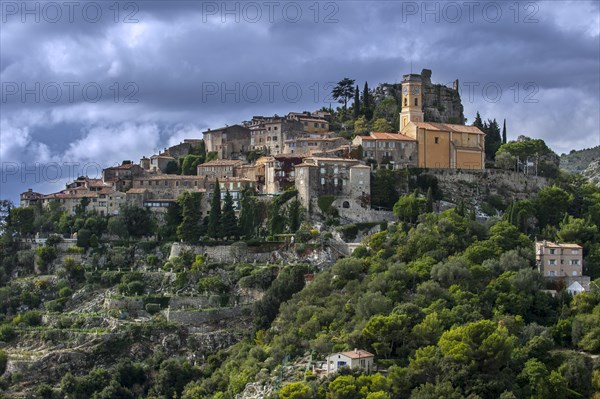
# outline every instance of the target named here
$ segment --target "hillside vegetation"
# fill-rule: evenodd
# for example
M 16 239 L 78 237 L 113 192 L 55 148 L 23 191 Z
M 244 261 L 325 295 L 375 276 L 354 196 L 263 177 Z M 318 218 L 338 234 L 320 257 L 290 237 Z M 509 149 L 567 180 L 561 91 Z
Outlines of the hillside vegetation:
M 440 213 L 433 212 L 434 190 L 417 191 L 399 199 L 393 207 L 399 221 L 379 226 L 382 231 L 368 236 L 351 257 L 317 265 L 314 260 L 327 251 L 332 229 L 316 230 L 301 226 L 296 243 L 251 241 L 234 243 L 232 253 L 265 251 L 285 257 L 281 263 L 223 261 L 192 246 L 173 256 L 169 234 L 154 235 L 165 229 L 140 210 L 129 210 L 118 223 L 83 211 L 71 220 L 59 212 L 12 208 L 3 214 L 2 254 L 0 300 L 1 384 L 5 397 L 59 398 L 229 398 L 363 399 L 400 398 L 600 398 L 600 284 L 600 189 L 576 177 L 563 175 L 531 200 L 511 201 L 502 216 L 476 222 L 475 211 L 464 204 Z M 534 261 L 533 240 L 539 238 L 584 245 L 584 273 L 592 278 L 591 291 L 573 297 L 559 284 L 548 284 L 539 274 Z M 332 352 L 362 348 L 376 354 L 377 370 L 369 375 L 360 370 L 343 370 L 327 377 L 318 370 L 321 362 Z M 76 245 L 54 235 L 42 245 L 30 243 L 35 230 L 59 231 L 61 226 L 86 231 Z M 295 212 L 286 211 L 282 217 L 295 220 Z

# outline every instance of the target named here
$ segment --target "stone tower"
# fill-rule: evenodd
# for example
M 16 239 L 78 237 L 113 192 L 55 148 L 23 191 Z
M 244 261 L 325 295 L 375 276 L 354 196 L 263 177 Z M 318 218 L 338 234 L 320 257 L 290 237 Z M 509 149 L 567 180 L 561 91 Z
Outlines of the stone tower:
M 402 110 L 400 114 L 400 131 L 410 122 L 424 122 L 423 102 L 422 79 L 421 75 L 415 74 L 408 74 L 403 76 L 402 87 Z

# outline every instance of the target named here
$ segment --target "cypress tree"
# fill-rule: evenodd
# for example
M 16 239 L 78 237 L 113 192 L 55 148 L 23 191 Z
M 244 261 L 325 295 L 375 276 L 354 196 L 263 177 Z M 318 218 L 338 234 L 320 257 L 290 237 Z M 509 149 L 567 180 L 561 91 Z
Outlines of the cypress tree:
M 223 211 L 220 220 L 221 236 L 227 239 L 231 237 L 235 237 L 237 239 L 239 236 L 239 231 L 237 227 L 237 219 L 235 213 L 233 199 L 228 189 L 224 198 Z
M 430 186 L 427 191 L 426 202 L 426 212 L 429 213 L 433 212 L 433 200 L 432 189 Z
M 473 126 L 477 127 L 485 133 L 486 129 L 483 122 L 479 112 L 477 112 L 476 115 L 475 120 L 473 124 Z
M 358 85 L 356 85 L 354 99 L 354 119 L 358 118 L 360 114 L 361 110 L 360 103 L 360 94 Z
M 220 230 L 219 225 L 221 217 L 220 187 L 218 178 L 215 183 L 215 187 L 213 192 L 213 196 L 211 202 L 211 209 L 209 217 L 208 230 L 208 235 L 212 238 L 216 239 L 220 237 Z
M 368 83 L 369 82 L 365 82 L 362 95 L 362 112 L 365 116 L 367 120 L 370 120 L 372 116 L 371 105 L 372 107 Z
M 288 210 L 288 215 L 287 222 L 290 233 L 295 233 L 299 229 L 301 221 L 301 204 L 299 200 L 295 199 L 289 204 Z
M 201 220 L 200 209 L 201 193 L 196 193 L 184 192 L 178 199 L 178 204 L 180 205 L 182 214 L 182 220 L 177 229 L 177 237 L 185 242 L 193 243 L 199 240 L 201 233 Z
M 247 187 L 242 191 L 241 198 L 241 208 L 238 222 L 240 234 L 244 236 L 248 239 L 254 237 L 256 233 L 256 229 L 260 223 L 259 219 L 260 217 L 260 212 L 258 203 L 255 197 L 255 193 L 254 189 Z
M 505 118 L 503 123 L 502 138 L 502 143 L 505 144 L 507 143 L 507 139 L 506 124 L 506 120 Z

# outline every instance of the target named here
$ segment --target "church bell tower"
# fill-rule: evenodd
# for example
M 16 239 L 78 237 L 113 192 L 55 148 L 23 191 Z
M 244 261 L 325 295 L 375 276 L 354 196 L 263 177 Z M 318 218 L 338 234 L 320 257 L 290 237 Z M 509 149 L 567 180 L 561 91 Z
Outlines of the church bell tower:
M 402 106 L 400 116 L 400 131 L 410 122 L 424 122 L 424 117 L 422 99 L 422 80 L 420 75 L 416 74 L 403 75 L 402 88 Z

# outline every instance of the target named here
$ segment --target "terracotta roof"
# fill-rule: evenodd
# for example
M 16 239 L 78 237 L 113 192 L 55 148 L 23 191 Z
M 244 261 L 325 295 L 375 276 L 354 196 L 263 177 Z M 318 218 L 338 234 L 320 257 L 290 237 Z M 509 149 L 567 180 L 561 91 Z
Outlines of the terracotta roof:
M 125 170 L 130 169 L 139 165 L 135 164 L 131 163 L 132 164 L 122 164 L 122 165 L 105 168 L 105 170 Z
M 344 355 L 353 359 L 364 358 L 370 357 L 374 357 L 375 355 L 371 353 L 361 349 L 362 350 L 357 350 L 344 352 L 340 352 L 340 354 Z
M 384 140 L 405 141 L 415 141 L 414 139 L 399 133 L 376 132 L 371 132 L 369 136 L 360 136 L 362 140 Z
M 202 180 L 206 177 L 202 176 L 192 175 L 186 175 L 164 174 L 158 174 L 160 175 L 155 175 L 140 177 L 136 177 L 133 179 L 134 181 L 157 180 Z
M 419 128 L 428 129 L 426 130 L 444 131 L 464 133 L 471 133 L 480 134 L 484 135 L 485 133 L 475 126 L 471 126 L 454 124 L 434 123 L 430 122 L 412 122 Z
M 202 164 L 199 164 L 198 167 L 211 166 L 235 166 L 243 163 L 239 160 L 213 160 Z
M 318 161 L 331 162 L 360 162 L 356 159 L 349 159 L 333 157 L 309 157 L 309 159 Z
M 142 194 L 146 192 L 148 190 L 144 188 L 131 188 L 125 193 L 128 194 Z
M 539 241 L 535 244 L 540 245 L 545 247 L 562 248 L 573 248 L 580 249 L 584 247 L 574 243 L 556 243 L 549 241 Z

